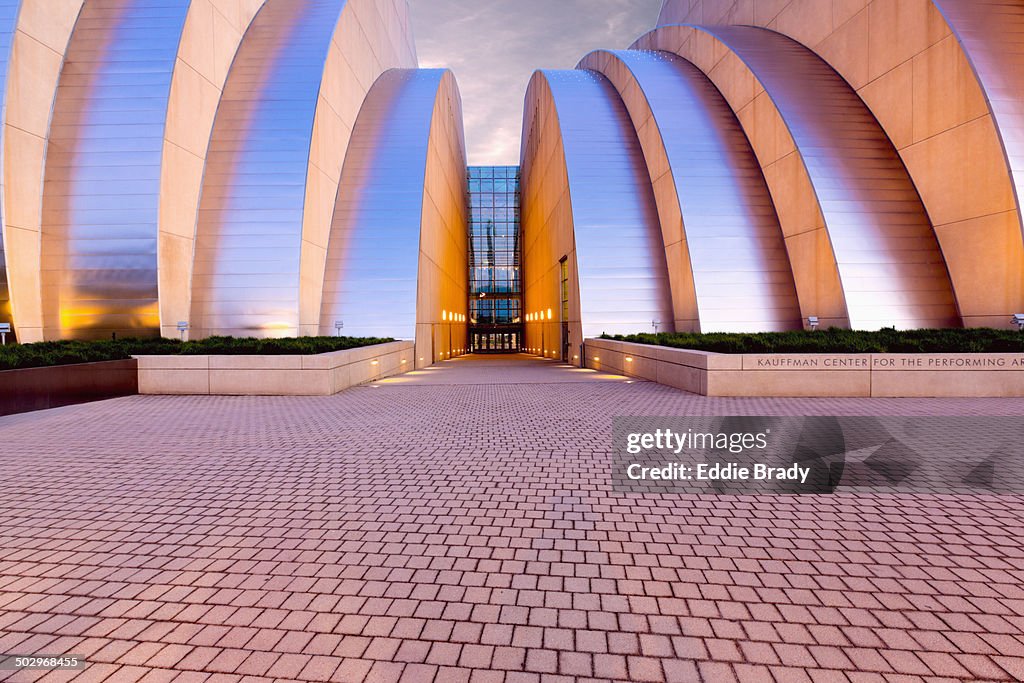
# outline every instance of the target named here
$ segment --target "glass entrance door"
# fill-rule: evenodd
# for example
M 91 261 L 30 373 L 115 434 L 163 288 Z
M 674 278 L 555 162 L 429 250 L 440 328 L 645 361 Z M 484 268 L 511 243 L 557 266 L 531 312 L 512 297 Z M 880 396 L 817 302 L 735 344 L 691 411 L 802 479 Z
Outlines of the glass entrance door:
M 473 353 L 519 353 L 520 334 L 516 331 L 472 331 L 471 336 Z

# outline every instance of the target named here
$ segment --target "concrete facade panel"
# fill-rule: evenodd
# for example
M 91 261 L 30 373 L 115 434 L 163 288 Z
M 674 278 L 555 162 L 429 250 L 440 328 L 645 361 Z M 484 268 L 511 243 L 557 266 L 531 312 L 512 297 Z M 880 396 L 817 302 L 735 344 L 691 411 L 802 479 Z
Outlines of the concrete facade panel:
M 70 37 L 82 5 L 82 0 L 23 0 L 13 38 L 8 73 L 3 132 L 4 183 L 3 188 L 4 206 L 3 229 L 8 268 L 7 273 L 12 313 L 20 342 L 43 340 L 43 319 L 40 276 L 41 250 L 42 199 L 48 129 L 59 77 Z M 19 168 L 18 174 L 9 173 L 6 169 Z

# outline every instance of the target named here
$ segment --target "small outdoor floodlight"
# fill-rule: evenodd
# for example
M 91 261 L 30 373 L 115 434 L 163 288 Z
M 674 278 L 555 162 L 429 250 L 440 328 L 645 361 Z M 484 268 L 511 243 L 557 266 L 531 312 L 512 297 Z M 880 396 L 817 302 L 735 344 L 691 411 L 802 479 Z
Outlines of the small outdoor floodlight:
M 1016 325 L 1021 332 L 1024 332 L 1024 314 L 1015 314 L 1011 322 Z
M 806 319 L 811 330 L 814 331 L 818 328 L 819 324 L 819 318 L 816 316 L 810 316 Z
M 335 320 L 334 325 L 336 332 L 336 336 L 341 336 L 341 331 L 344 327 L 344 324 L 342 320 Z
M 186 332 L 189 328 L 189 323 L 186 321 L 179 321 L 177 324 L 177 329 L 179 333 L 181 340 L 184 341 Z
M 0 323 L 0 344 L 6 345 L 6 335 L 11 332 L 11 327 L 10 323 Z

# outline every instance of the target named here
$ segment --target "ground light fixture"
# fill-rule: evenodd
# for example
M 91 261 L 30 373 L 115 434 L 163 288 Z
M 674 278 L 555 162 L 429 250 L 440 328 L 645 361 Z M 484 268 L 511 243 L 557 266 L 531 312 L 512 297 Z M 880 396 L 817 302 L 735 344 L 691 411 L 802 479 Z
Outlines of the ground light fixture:
M 189 324 L 188 321 L 179 321 L 177 324 L 177 329 L 179 333 L 181 341 L 185 341 L 185 336 L 189 328 Z
M 0 323 L 0 345 L 6 345 L 6 335 L 11 331 L 11 327 L 10 323 Z
M 341 331 L 344 327 L 344 323 L 343 320 L 334 320 L 334 327 L 336 331 L 336 336 L 341 336 Z
M 1012 324 L 1017 325 L 1019 331 L 1024 332 L 1024 314 L 1015 314 L 1011 322 Z
M 819 318 L 816 316 L 808 316 L 807 321 L 811 331 L 816 331 L 819 325 Z

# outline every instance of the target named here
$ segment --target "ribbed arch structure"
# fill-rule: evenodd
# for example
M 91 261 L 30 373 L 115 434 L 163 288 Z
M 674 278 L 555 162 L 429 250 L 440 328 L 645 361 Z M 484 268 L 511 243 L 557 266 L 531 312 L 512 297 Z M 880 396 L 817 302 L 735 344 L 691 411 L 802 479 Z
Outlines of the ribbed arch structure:
M 248 28 L 227 77 L 210 140 L 197 221 L 190 320 L 197 335 L 228 334 L 247 336 L 292 336 L 316 331 L 331 205 L 329 198 L 337 192 L 338 176 L 351 124 L 325 111 L 345 112 L 346 100 L 361 102 L 374 77 L 386 66 L 408 64 L 415 59 L 403 36 L 380 35 L 385 25 L 379 5 L 397 12 L 395 3 L 352 0 L 267 0 Z M 324 75 L 334 72 L 342 83 Z M 303 316 L 304 307 L 314 311 Z M 390 22 L 401 26 L 404 19 Z
M 10 279 L 11 307 L 22 341 L 117 334 L 178 336 L 178 321 L 186 321 L 195 337 L 217 332 L 271 336 L 317 333 L 330 223 L 351 128 L 368 89 L 384 69 L 415 66 L 416 59 L 406 0 L 32 0 L 0 2 L 0 76 L 11 53 L 9 96 L 3 115 L 3 211 L 0 235 L 0 316 L 7 318 L 6 281 Z
M 686 24 L 760 26 L 784 34 L 806 46 L 832 66 L 856 91 L 898 150 L 920 195 L 941 246 L 964 325 L 1004 327 L 1010 314 L 1024 310 L 1024 241 L 1020 208 L 1022 141 L 1022 90 L 1021 37 L 1024 33 L 1024 5 L 1000 0 L 864 0 L 848 4 L 800 0 L 665 0 L 658 25 Z M 736 112 L 757 127 L 763 124 L 753 110 Z M 649 41 L 641 40 L 634 47 L 649 47 Z
M 72 0 L 56 3 L 46 0 L 21 0 L 7 71 L 7 84 L 3 113 L 3 230 L 12 316 L 19 340 L 25 343 L 44 339 L 41 287 L 41 244 L 43 185 L 48 136 L 55 94 L 71 36 L 82 6 L 82 0 Z
M 1024 4 L 1002 0 L 934 0 L 960 44 L 985 95 L 1002 143 L 1014 188 L 1018 212 L 1021 207 L 1021 198 L 1024 191 L 1024 107 L 1020 106 L 1024 88 Z
M 608 79 L 593 70 L 558 71 L 536 71 L 527 90 L 524 119 L 521 190 L 525 297 L 524 308 L 530 315 L 526 328 L 526 346 L 551 353 L 558 347 L 560 337 L 573 350 L 585 337 L 650 330 L 655 323 L 664 331 L 672 329 L 674 319 L 662 237 L 650 179 L 639 142 L 628 112 Z M 562 274 L 560 260 L 566 263 L 568 311 L 561 313 Z M 561 337 L 560 323 L 568 325 L 569 341 Z
M 189 0 L 113 0 L 85 3 L 72 34 L 54 101 L 47 148 L 42 215 L 41 290 L 44 334 L 49 338 L 108 337 L 112 334 L 156 335 L 159 329 L 157 278 L 157 232 L 162 140 L 171 79 Z
M 20 0 L 0 0 L 0 121 L 3 121 L 3 112 L 6 107 L 6 97 L 9 61 L 16 25 Z M 6 222 L 0 202 L 0 323 L 12 323 L 13 319 L 11 311 L 9 287 L 7 271 L 4 232 L 3 226 Z M 0 127 L 0 193 L 3 192 L 4 175 L 3 170 L 3 129 Z
M 628 110 L 641 145 L 653 185 L 663 235 L 677 331 L 775 331 L 799 328 L 801 316 L 783 236 L 767 187 L 751 147 L 728 104 L 707 77 L 687 61 L 666 51 L 596 51 L 586 56 L 578 66 L 603 73 L 615 87 Z
M 345 4 L 344 0 L 268 0 L 249 26 L 229 73 L 212 131 L 199 208 L 192 289 L 192 322 L 199 334 L 295 336 L 298 332 L 301 232 L 310 146 L 319 87 L 331 37 Z
M 809 233 L 819 242 L 812 251 L 791 246 L 790 255 L 800 293 L 821 282 L 822 259 L 831 253 L 839 279 L 841 300 L 851 325 L 856 329 L 942 327 L 960 324 L 948 273 L 928 217 L 900 157 L 870 112 L 841 77 L 808 49 L 776 32 L 754 27 L 663 27 L 637 42 L 637 47 L 668 47 L 695 63 L 717 83 L 736 111 L 758 100 L 750 117 L 741 118 L 763 166 L 789 242 Z M 757 116 L 774 124 L 758 129 Z M 812 268 L 806 261 L 818 264 L 815 277 L 806 275 Z M 817 302 L 834 311 L 840 302 Z M 814 313 L 831 321 L 831 314 Z M 820 245 L 827 238 L 828 251 Z
M 191 0 L 189 14 L 182 35 L 168 101 L 162 158 L 158 246 L 158 273 L 161 331 L 164 336 L 178 337 L 177 322 L 189 320 L 193 257 L 198 206 L 212 127 L 230 67 L 242 38 L 253 18 L 266 0 L 243 0 L 229 4 L 218 0 Z
M 339 320 L 346 335 L 416 339 L 418 366 L 427 365 L 465 348 L 465 325 L 449 324 L 465 321 L 467 302 L 467 265 L 465 180 L 466 156 L 459 91 L 451 71 L 436 69 L 391 69 L 380 76 L 370 90 L 356 120 L 343 170 L 329 241 L 319 333 L 333 335 Z

